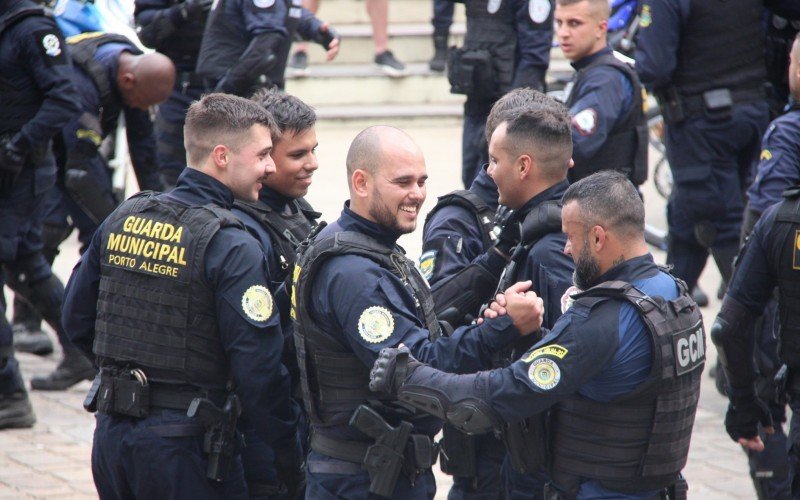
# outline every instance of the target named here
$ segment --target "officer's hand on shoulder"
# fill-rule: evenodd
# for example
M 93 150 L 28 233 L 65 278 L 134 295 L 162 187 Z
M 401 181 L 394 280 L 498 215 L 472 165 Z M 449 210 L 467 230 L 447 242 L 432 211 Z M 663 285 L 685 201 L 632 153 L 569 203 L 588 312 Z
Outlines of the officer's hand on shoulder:
M 766 404 L 753 394 L 748 395 L 732 397 L 725 418 L 725 427 L 731 438 L 747 448 L 756 451 L 764 450 L 764 445 L 758 434 L 758 424 L 760 423 L 768 434 L 774 433 L 772 416 Z
M 514 325 L 520 332 L 524 336 L 529 335 L 539 330 L 543 321 L 544 309 L 543 300 L 533 292 L 529 290 L 533 283 L 529 280 L 516 283 L 507 289 L 503 295 L 502 300 L 500 296 L 495 302 L 499 305 L 504 302 L 501 306 L 512 320 Z
M 385 348 L 381 350 L 376 360 L 370 373 L 370 380 L 369 387 L 372 392 L 382 392 L 392 394 L 396 394 L 407 378 L 416 368 L 422 364 L 411 355 L 409 349 L 405 346 L 401 344 L 398 348 Z
M 24 166 L 25 160 L 25 151 L 11 140 L 6 140 L 0 146 L 0 189 L 7 189 L 11 187 Z

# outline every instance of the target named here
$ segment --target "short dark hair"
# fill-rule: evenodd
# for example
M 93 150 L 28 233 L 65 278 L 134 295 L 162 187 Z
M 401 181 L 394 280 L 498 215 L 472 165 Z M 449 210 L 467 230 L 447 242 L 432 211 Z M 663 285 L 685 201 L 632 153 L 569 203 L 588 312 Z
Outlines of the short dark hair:
M 190 165 L 196 167 L 208 156 L 216 145 L 222 144 L 235 151 L 239 148 L 245 138 L 243 134 L 251 129 L 254 125 L 259 124 L 269 128 L 271 135 L 277 131 L 277 126 L 271 114 L 264 108 L 251 100 L 229 94 L 213 93 L 202 96 L 200 100 L 192 103 L 187 112 L 184 128 L 184 142 Z
M 590 5 L 590 9 L 596 14 L 599 14 L 602 19 L 607 19 L 610 15 L 610 4 L 608 0 L 556 0 L 556 6 L 565 6 L 577 4 L 585 1 Z
M 584 178 L 569 186 L 562 198 L 563 205 L 573 201 L 578 203 L 581 215 L 585 219 L 587 226 L 599 225 L 605 228 L 612 228 L 629 237 L 643 237 L 645 220 L 644 207 L 642 199 L 635 187 L 630 181 L 626 175 L 614 170 L 604 170 Z
M 252 99 L 271 113 L 277 124 L 280 134 L 289 131 L 296 133 L 304 131 L 309 129 L 315 125 L 317 118 L 314 109 L 295 96 L 288 94 L 277 88 L 263 89 L 254 94 Z M 272 136 L 273 143 L 277 143 L 280 139 L 280 135 L 276 136 Z
M 517 88 L 510 91 L 503 96 L 493 105 L 487 118 L 485 129 L 485 134 L 487 143 L 491 140 L 491 136 L 496 128 L 501 122 L 500 117 L 505 113 L 510 111 L 527 109 L 552 99 L 540 91 L 530 88 Z
M 572 155 L 572 139 L 571 118 L 565 106 L 548 97 L 548 101 L 518 109 L 508 110 L 499 116 L 500 123 L 506 123 L 506 134 L 505 149 L 515 157 L 525 154 L 535 159 L 539 165 L 543 176 L 550 180 L 561 180 L 566 177 Z

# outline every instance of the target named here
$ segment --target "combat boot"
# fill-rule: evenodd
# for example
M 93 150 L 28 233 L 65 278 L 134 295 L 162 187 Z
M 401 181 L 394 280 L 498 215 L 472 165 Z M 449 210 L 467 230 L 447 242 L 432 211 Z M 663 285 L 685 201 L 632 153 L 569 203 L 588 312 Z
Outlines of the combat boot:
M 434 32 L 433 37 L 434 51 L 434 55 L 429 63 L 429 67 L 432 71 L 441 72 L 445 70 L 447 55 L 448 33 L 446 32 Z
M 21 352 L 30 353 L 41 356 L 46 356 L 52 353 L 54 349 L 52 341 L 48 335 L 42 331 L 38 324 L 34 323 L 21 322 L 17 323 L 12 326 L 13 336 L 13 343 L 16 351 Z
M 32 427 L 36 421 L 36 418 L 26 392 L 18 392 L 11 394 L 0 394 L 0 429 L 11 428 L 25 428 Z
M 64 357 L 55 370 L 45 377 L 34 377 L 31 381 L 31 386 L 33 390 L 54 391 L 60 391 L 65 390 L 83 380 L 93 380 L 96 374 L 96 370 L 90 361 L 84 356 L 74 347 L 64 347 Z

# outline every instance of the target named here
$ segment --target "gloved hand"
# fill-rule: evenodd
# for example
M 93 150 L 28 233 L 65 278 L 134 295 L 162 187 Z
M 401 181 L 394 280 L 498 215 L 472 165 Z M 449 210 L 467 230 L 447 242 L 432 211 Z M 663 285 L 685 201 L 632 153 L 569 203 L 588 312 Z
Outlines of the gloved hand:
M 725 419 L 725 426 L 728 433 L 733 440 L 737 441 L 741 438 L 749 439 L 758 436 L 758 423 L 761 423 L 764 428 L 769 428 L 773 426 L 772 416 L 766 404 L 754 395 L 746 395 L 732 398 L 727 411 Z
M 497 241 L 494 248 L 508 258 L 511 257 L 513 248 L 520 243 L 521 238 L 520 231 L 520 225 L 512 213 L 512 215 L 505 223 L 497 237 Z
M 187 0 L 181 4 L 181 15 L 185 20 L 190 18 L 197 19 L 210 10 L 214 0 Z
M 6 140 L 0 146 L 0 190 L 4 190 L 12 187 L 23 167 L 25 162 L 25 151 L 10 140 Z
M 383 392 L 391 394 L 396 394 L 407 378 L 414 370 L 422 364 L 411 355 L 409 349 L 402 345 L 398 348 L 385 348 L 381 350 L 377 359 L 374 364 L 370 374 L 370 380 L 369 387 L 372 392 Z

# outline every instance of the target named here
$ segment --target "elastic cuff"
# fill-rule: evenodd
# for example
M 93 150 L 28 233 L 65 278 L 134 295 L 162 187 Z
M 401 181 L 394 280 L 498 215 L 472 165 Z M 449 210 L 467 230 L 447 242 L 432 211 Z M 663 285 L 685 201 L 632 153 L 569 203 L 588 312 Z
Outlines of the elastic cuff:
M 482 330 L 483 342 L 493 351 L 499 350 L 508 347 L 521 337 L 521 333 L 513 324 L 513 320 L 508 314 L 500 317 L 492 319 L 487 319 L 480 327 Z

